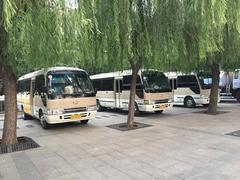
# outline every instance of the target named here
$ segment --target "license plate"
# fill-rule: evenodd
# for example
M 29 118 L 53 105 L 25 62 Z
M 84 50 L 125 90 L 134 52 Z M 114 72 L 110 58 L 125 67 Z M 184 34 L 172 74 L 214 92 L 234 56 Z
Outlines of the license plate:
M 162 104 L 164 105 L 160 105 L 160 109 L 164 109 L 168 107 L 168 105 L 166 104 Z
M 81 115 L 79 114 L 75 114 L 71 115 L 71 117 L 72 120 L 80 119 L 81 117 Z

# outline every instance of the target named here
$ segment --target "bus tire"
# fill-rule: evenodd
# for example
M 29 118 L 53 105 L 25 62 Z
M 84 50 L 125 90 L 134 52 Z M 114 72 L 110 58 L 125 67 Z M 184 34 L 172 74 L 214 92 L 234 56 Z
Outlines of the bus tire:
M 208 108 L 209 104 L 203 104 L 202 103 L 203 107 Z
M 24 112 L 23 113 L 23 118 L 24 120 L 28 120 L 32 118 L 31 116 Z
M 89 120 L 81 120 L 80 123 L 83 124 L 87 124 Z
M 43 129 L 49 129 L 50 128 L 50 124 L 48 123 L 47 123 L 46 119 L 43 114 L 42 110 L 39 110 L 39 115 L 40 123 Z
M 40 120 L 40 123 L 43 129 L 49 129 L 50 128 L 50 124 L 48 123 L 47 122 L 44 116 L 42 116 Z
M 104 109 L 101 105 L 99 100 L 97 100 L 96 104 L 97 108 L 97 111 L 100 112 L 104 110 Z
M 27 120 L 31 119 L 31 116 L 24 112 L 24 108 L 22 104 L 21 106 L 21 110 L 23 113 L 23 120 Z
M 141 115 L 141 111 L 140 111 L 136 102 L 135 103 L 135 109 L 134 116 L 137 116 Z
M 236 99 L 239 103 L 240 101 L 240 91 L 239 89 L 236 93 Z
M 164 111 L 162 110 L 157 110 L 159 111 L 155 111 L 155 113 L 160 114 Z
M 193 98 L 189 96 L 187 96 L 186 98 L 185 96 L 184 102 L 184 106 L 188 108 L 192 108 L 196 106 L 196 104 Z

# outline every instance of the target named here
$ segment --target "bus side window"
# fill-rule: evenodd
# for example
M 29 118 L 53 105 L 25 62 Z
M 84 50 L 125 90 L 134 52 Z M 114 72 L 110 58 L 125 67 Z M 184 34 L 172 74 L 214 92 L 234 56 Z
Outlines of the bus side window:
M 26 95 L 30 94 L 31 80 L 29 79 L 25 80 L 23 82 L 23 90 L 22 91 L 26 94 L 28 94 Z
M 200 93 L 200 89 L 197 79 L 195 75 L 187 75 L 183 76 L 178 76 L 177 79 L 177 86 L 180 87 L 190 88 L 194 93 L 198 94 Z
M 178 76 L 177 79 L 178 87 L 194 87 L 199 86 L 197 81 L 196 76 L 192 75 L 187 75 L 185 76 Z
M 105 91 L 114 91 L 114 78 L 109 78 L 107 79 L 103 79 L 102 86 L 102 90 Z
M 97 91 L 102 91 L 102 80 L 100 79 L 97 79 L 93 80 L 94 89 L 97 89 Z
M 123 79 L 123 90 L 130 90 L 131 86 L 132 76 L 130 75 L 128 76 L 124 76 Z M 141 82 L 140 76 L 137 77 L 136 90 L 143 90 L 143 86 Z
M 123 79 L 123 88 L 122 86 L 123 90 L 130 90 L 131 80 L 131 76 L 124 76 Z

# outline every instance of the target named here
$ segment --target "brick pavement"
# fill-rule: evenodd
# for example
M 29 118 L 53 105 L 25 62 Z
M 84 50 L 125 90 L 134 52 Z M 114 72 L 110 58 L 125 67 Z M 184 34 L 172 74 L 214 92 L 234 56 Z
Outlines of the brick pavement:
M 82 125 L 79 123 L 60 125 L 48 130 L 43 130 L 37 120 L 18 120 L 18 136 L 26 135 L 33 138 L 36 142 L 40 144 L 41 148 L 8 154 L 0 155 L 0 179 L 12 180 L 23 179 L 32 179 L 65 180 L 69 179 L 96 180 L 129 180 L 127 179 L 160 180 L 237 180 L 240 176 L 240 137 L 229 136 L 224 134 L 240 129 L 240 106 L 237 104 L 220 104 L 219 109 L 229 112 L 214 116 L 191 112 L 203 110 L 201 108 L 187 109 L 179 107 L 174 108 L 161 114 L 146 114 L 141 117 L 136 118 L 136 122 L 143 122 L 154 126 L 132 131 L 124 132 L 119 131 L 105 127 L 107 125 L 126 121 L 126 113 L 109 111 L 98 113 L 97 117 L 86 125 Z

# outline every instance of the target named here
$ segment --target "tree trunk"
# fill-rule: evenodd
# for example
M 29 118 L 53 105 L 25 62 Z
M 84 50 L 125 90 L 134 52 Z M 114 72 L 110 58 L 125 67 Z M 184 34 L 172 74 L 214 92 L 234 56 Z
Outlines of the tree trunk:
M 3 65 L 3 76 L 4 88 L 5 100 L 4 104 L 5 108 L 5 112 L 4 125 L 2 139 L 2 144 L 8 145 L 12 144 L 16 144 L 17 142 L 16 128 L 17 124 L 17 107 L 16 88 L 16 78 L 14 73 L 9 65 Z
M 135 102 L 136 86 L 138 71 L 140 71 L 136 68 L 132 68 L 132 78 L 131 83 L 130 96 L 128 110 L 129 110 L 128 112 L 127 127 L 129 128 L 133 128 L 134 119 L 135 107 Z
M 211 68 L 212 70 L 212 84 L 210 96 L 210 103 L 208 109 L 208 113 L 214 115 L 218 114 L 217 113 L 218 96 L 219 90 L 219 78 L 220 72 L 219 68 L 220 70 L 219 64 L 214 63 Z

